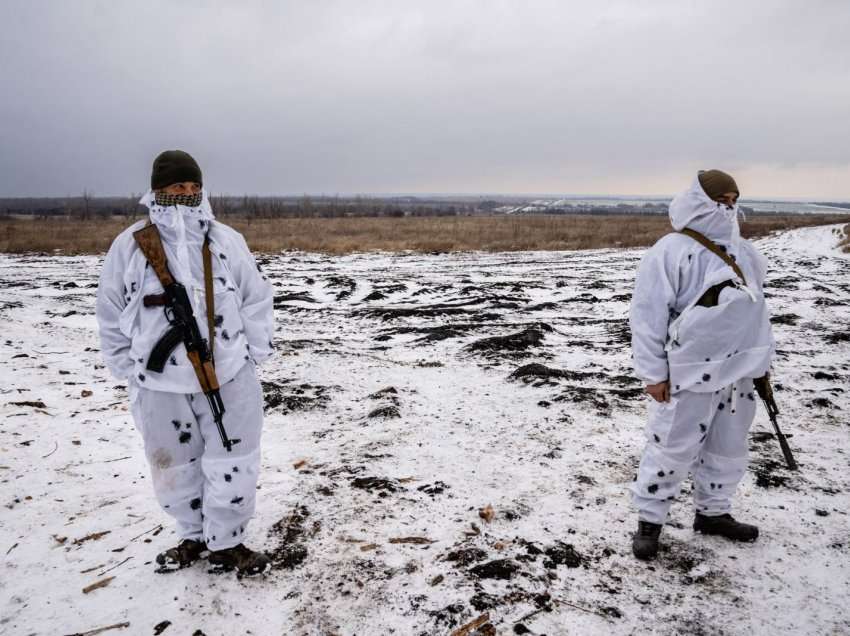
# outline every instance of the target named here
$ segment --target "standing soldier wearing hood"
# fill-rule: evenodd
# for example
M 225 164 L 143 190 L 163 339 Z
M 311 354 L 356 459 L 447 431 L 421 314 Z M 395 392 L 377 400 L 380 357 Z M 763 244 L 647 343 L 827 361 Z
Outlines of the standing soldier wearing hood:
M 180 543 L 156 556 L 160 571 L 187 567 L 206 554 L 214 568 L 235 569 L 239 575 L 258 574 L 268 569 L 269 558 L 243 545 L 244 532 L 254 511 L 264 401 L 254 367 L 271 355 L 273 327 L 272 286 L 262 275 L 241 234 L 214 219 L 198 164 L 187 152 L 165 151 L 154 160 L 150 191 L 140 201 L 150 209 L 149 220 L 136 223 L 116 237 L 104 261 L 97 296 L 97 314 L 103 355 L 112 374 L 128 383 L 132 415 L 143 440 L 157 498 L 164 511 L 175 519 Z M 223 424 L 233 443 L 230 453 L 219 436 L 213 414 L 182 340 L 178 342 L 159 373 L 149 367 L 152 348 L 171 327 L 163 306 L 163 284 L 132 233 L 150 224 L 157 229 L 172 277 L 184 286 L 201 334 L 213 350 L 214 364 L 224 408 Z
M 630 315 L 634 367 L 651 397 L 647 442 L 632 489 L 633 501 L 639 513 L 638 529 L 632 540 L 635 557 L 650 560 L 657 555 L 659 536 L 671 505 L 688 473 L 694 474 L 695 531 L 741 541 L 755 541 L 759 528 L 736 521 L 730 514 L 732 496 L 747 467 L 748 433 L 756 408 L 753 380 L 767 375 L 774 350 L 774 341 L 762 289 L 767 263 L 750 242 L 740 237 L 737 215 L 738 188 L 732 176 L 718 170 L 701 171 L 687 191 L 675 197 L 669 207 L 673 230 L 647 251 L 638 269 Z M 714 244 L 701 242 L 702 236 Z

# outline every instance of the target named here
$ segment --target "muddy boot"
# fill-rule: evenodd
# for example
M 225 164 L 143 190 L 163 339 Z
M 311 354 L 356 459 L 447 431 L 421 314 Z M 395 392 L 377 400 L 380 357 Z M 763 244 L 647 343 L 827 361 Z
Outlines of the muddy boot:
M 693 528 L 696 532 L 711 535 L 719 535 L 734 541 L 754 541 L 758 538 L 759 532 L 758 527 L 753 525 L 742 523 L 735 520 L 730 514 L 726 514 L 718 516 L 706 516 L 696 512 Z
M 271 566 L 269 558 L 264 553 L 252 551 L 241 543 L 231 548 L 210 552 L 208 559 L 214 570 L 223 571 L 230 571 L 235 569 L 238 577 L 258 575 L 267 572 Z
M 655 558 L 658 552 L 659 546 L 659 538 L 662 527 L 662 525 L 644 521 L 639 521 L 637 532 L 633 536 L 633 543 L 632 547 L 634 556 L 639 559 L 646 560 L 650 560 Z
M 200 559 L 207 550 L 206 544 L 203 542 L 189 539 L 185 539 L 179 543 L 176 547 L 171 548 L 157 555 L 156 562 L 160 567 L 155 571 L 160 572 L 168 572 L 188 567 Z

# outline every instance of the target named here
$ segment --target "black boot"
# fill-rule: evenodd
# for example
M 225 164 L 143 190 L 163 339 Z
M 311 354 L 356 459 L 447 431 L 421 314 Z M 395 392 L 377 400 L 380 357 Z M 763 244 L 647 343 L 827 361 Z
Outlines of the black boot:
M 718 516 L 707 516 L 696 512 L 693 528 L 695 531 L 710 535 L 719 535 L 734 541 L 755 541 L 758 537 L 759 531 L 757 526 L 743 523 L 736 521 L 729 513 Z
M 634 556 L 639 559 L 646 560 L 650 560 L 655 558 L 658 552 L 659 546 L 659 538 L 662 527 L 662 525 L 644 521 L 639 521 L 637 531 L 633 536 L 633 542 L 632 547 Z
M 238 577 L 258 575 L 267 572 L 271 566 L 269 558 L 263 553 L 251 550 L 241 543 L 231 548 L 210 552 L 208 559 L 214 570 L 229 571 L 235 569 Z
M 191 565 L 201 558 L 207 549 L 205 542 L 188 539 L 184 539 L 175 547 L 171 548 L 157 555 L 156 562 L 160 567 L 156 571 L 161 573 L 181 569 Z

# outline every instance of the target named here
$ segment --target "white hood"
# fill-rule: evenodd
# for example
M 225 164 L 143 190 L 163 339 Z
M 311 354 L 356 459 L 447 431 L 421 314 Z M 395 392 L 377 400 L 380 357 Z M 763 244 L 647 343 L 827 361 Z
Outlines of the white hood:
M 720 244 L 737 246 L 740 240 L 740 231 L 737 218 L 738 210 L 737 205 L 730 209 L 723 205 L 712 200 L 705 192 L 696 175 L 690 188 L 674 197 L 669 206 L 669 215 L 672 226 L 677 232 L 687 227 L 701 233 L 713 241 Z

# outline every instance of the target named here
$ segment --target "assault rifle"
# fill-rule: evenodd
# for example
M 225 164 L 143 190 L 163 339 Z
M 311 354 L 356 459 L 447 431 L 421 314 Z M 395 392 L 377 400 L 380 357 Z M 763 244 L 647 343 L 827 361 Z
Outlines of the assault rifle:
M 192 364 L 201 388 L 207 399 L 224 447 L 231 453 L 233 443 L 239 442 L 229 438 L 223 424 L 224 405 L 221 398 L 211 353 L 206 340 L 202 337 L 185 287 L 174 279 L 170 271 L 157 227 L 152 224 L 134 233 L 134 237 L 165 290 L 162 294 L 144 296 L 143 301 L 145 307 L 163 306 L 165 315 L 171 327 L 155 345 L 146 365 L 147 370 L 161 373 L 172 352 L 182 341 L 186 348 L 187 356 Z
M 762 376 L 764 377 L 754 379 L 754 386 L 759 396 L 762 400 L 778 440 L 787 465 L 790 470 L 797 470 L 798 466 L 785 436 L 781 431 L 777 421 L 777 417 L 779 410 L 774 398 L 773 389 L 770 382 L 769 375 Z

